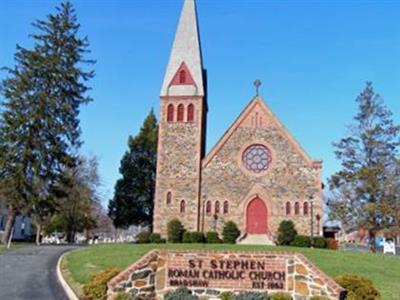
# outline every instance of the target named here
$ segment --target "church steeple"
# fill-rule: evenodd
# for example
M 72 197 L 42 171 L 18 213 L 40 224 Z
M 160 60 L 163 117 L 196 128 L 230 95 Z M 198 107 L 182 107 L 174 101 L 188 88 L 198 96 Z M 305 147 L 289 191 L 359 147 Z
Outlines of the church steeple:
M 195 0 L 185 0 L 183 6 L 170 57 L 163 83 L 160 96 L 205 96 L 205 92 L 201 51 L 201 45 L 199 35 Z

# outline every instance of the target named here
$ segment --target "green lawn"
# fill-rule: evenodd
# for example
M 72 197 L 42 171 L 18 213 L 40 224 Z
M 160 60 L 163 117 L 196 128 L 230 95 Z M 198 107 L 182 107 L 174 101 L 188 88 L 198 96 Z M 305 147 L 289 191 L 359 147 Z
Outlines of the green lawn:
M 11 248 L 7 249 L 7 245 L 5 244 L 0 244 L 0 254 L 5 251 L 8 251 L 25 247 L 33 246 L 36 245 L 32 243 L 18 242 L 17 243 L 13 242 L 10 247 Z
M 64 273 L 72 287 L 79 293 L 79 286 L 87 282 L 91 274 L 103 270 L 108 267 L 114 266 L 122 269 L 130 265 L 150 250 L 157 247 L 161 248 L 184 249 L 216 249 L 251 250 L 279 251 L 280 250 L 301 252 L 321 269 L 329 275 L 333 277 L 340 274 L 347 273 L 354 273 L 362 275 L 372 280 L 383 296 L 383 300 L 400 300 L 400 257 L 386 256 L 378 254 L 371 254 L 335 251 L 303 248 L 283 247 L 265 246 L 231 245 L 184 244 L 182 245 L 156 245 L 146 244 L 142 245 L 124 244 L 109 244 L 107 245 L 97 245 L 88 247 L 71 252 L 65 258 L 63 262 Z

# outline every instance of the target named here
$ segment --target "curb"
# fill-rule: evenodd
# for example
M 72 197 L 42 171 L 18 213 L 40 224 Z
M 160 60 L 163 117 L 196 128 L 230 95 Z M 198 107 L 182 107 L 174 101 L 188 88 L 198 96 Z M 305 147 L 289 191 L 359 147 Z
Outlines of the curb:
M 57 264 L 57 276 L 60 283 L 63 289 L 70 300 L 79 300 L 79 299 L 75 293 L 71 288 L 63 277 L 62 275 L 61 268 L 61 262 L 64 257 L 67 253 L 63 253 L 59 258 Z

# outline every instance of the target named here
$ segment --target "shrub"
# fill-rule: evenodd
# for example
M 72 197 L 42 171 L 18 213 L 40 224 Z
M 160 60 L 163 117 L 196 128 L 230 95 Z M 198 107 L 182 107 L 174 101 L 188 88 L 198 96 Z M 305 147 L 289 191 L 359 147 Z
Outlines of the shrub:
M 240 235 L 240 232 L 235 222 L 231 221 L 229 221 L 224 224 L 222 235 L 223 235 L 223 242 L 226 243 L 235 244 L 236 240 Z
M 92 275 L 88 283 L 83 286 L 83 288 L 84 294 L 94 300 L 101 300 L 106 299 L 107 295 L 107 283 L 120 272 L 117 268 L 109 268 L 101 272 Z
M 296 231 L 294 223 L 290 220 L 282 220 L 280 224 L 278 230 L 278 236 L 277 241 L 278 245 L 291 245 L 297 235 L 297 231 Z
M 216 232 L 211 231 L 206 233 L 206 242 L 210 244 L 215 244 L 220 243 L 222 242 L 217 232 Z
M 314 237 L 313 240 L 313 246 L 316 248 L 326 248 L 326 239 L 323 237 Z
M 185 231 L 185 230 L 181 222 L 177 219 L 170 220 L 167 226 L 168 237 L 168 241 L 174 243 L 181 243 L 182 241 L 183 235 Z
M 129 300 L 131 299 L 131 295 L 130 295 L 126 293 L 119 293 L 115 296 L 114 296 L 113 300 Z
M 191 239 L 191 243 L 203 243 L 205 242 L 205 238 L 204 233 L 200 232 L 192 232 L 190 237 Z
M 309 299 L 311 300 L 329 300 L 331 299 L 325 296 L 314 296 Z
M 149 237 L 149 241 L 152 243 L 159 244 L 167 242 L 164 240 L 166 239 L 161 238 L 161 235 L 157 233 L 151 233 Z
M 164 300 L 197 300 L 198 298 L 197 296 L 193 295 L 192 294 L 190 290 L 186 287 L 180 287 L 176 289 L 177 290 L 167 292 L 164 297 Z
M 268 297 L 266 293 L 256 292 L 242 292 L 234 297 L 234 300 L 268 300 Z
M 271 294 L 268 299 L 271 300 L 291 300 L 293 299 L 292 296 L 286 293 L 280 292 L 272 294 Z
M 310 247 L 311 245 L 311 240 L 309 236 L 297 235 L 291 245 L 297 247 Z
M 346 297 L 347 300 L 356 300 L 360 299 L 367 300 L 381 300 L 379 293 L 370 280 L 364 277 L 354 274 L 343 274 L 343 275 L 335 277 L 335 281 L 341 286 L 346 289 L 348 293 Z
M 235 300 L 235 296 L 233 292 L 223 292 L 219 295 L 219 299 L 224 300 Z
M 191 232 L 185 231 L 187 232 L 184 232 L 182 240 L 183 243 L 191 243 L 191 240 L 192 232 Z
M 339 247 L 338 242 L 338 241 L 333 238 L 327 238 L 326 240 L 327 248 L 333 250 L 338 250 Z
M 141 244 L 148 243 L 150 243 L 150 237 L 151 233 L 147 231 L 141 231 L 141 232 L 137 234 L 136 239 L 137 237 L 137 242 Z

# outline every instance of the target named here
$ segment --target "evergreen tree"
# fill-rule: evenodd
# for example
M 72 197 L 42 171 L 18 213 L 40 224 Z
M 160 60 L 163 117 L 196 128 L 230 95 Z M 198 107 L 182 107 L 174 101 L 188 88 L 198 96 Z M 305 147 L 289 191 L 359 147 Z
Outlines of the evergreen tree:
M 74 167 L 77 150 L 81 144 L 80 138 L 79 115 L 80 106 L 89 102 L 91 98 L 86 95 L 88 88 L 85 82 L 94 76 L 93 71 L 84 71 L 83 65 L 95 63 L 84 58 L 88 51 L 88 39 L 78 37 L 79 25 L 72 3 L 66 2 L 58 7 L 56 13 L 48 15 L 45 20 L 39 20 L 34 23 L 36 33 L 31 36 L 34 42 L 32 50 L 17 45 L 17 50 L 14 58 L 17 64 L 12 68 L 6 68 L 8 76 L 1 82 L 1 92 L 4 97 L 3 110 L 0 120 L 0 187 L 8 205 L 8 222 L 3 240 L 7 239 L 16 215 L 18 212 L 30 213 L 39 230 L 42 224 L 53 213 L 55 206 L 54 199 L 49 192 L 65 167 Z
M 157 147 L 157 137 L 158 127 L 156 118 L 152 109 L 147 116 L 139 133 L 136 137 L 129 137 L 128 144 L 128 150 L 124 155 L 121 161 L 120 170 L 122 177 L 116 182 L 114 196 L 109 203 L 109 215 L 117 228 L 125 228 L 131 225 L 140 225 L 138 224 L 152 225 L 153 217 L 156 169 Z
M 387 187 L 388 179 L 396 166 L 396 159 L 399 141 L 400 126 L 394 125 L 391 112 L 386 108 L 381 97 L 375 93 L 371 83 L 367 82 L 365 89 L 357 98 L 358 108 L 354 124 L 349 127 L 349 135 L 341 139 L 338 143 L 334 143 L 336 157 L 341 161 L 342 169 L 329 179 L 329 183 L 332 194 L 329 204 L 332 218 L 340 220 L 345 230 L 354 229 L 361 226 L 368 230 L 371 249 L 375 251 L 375 235 L 378 230 L 391 226 L 397 211 L 393 210 L 392 200 L 395 196 Z

